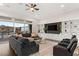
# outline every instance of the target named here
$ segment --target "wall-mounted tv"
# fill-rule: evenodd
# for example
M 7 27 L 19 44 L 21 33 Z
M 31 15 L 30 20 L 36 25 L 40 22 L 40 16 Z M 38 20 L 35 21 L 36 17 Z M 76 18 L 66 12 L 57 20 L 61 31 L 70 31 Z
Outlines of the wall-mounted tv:
M 45 24 L 45 30 L 44 28 L 45 32 L 46 33 L 50 33 L 59 34 L 61 31 L 61 22 L 56 22 L 58 23 L 51 23 Z

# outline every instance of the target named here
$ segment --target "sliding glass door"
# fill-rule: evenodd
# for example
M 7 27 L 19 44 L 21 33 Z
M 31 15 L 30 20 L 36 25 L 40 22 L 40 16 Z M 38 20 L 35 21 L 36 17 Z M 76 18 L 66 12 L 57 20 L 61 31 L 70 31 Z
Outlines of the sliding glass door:
M 12 35 L 18 32 L 25 33 L 27 32 L 28 33 L 32 32 L 30 31 L 31 29 L 30 25 L 26 23 L 21 22 L 23 23 L 19 22 L 10 22 L 4 21 L 0 21 L 0 39 L 8 38 L 10 34 L 11 35 Z
M 15 31 L 14 30 L 13 22 L 10 22 L 0 21 L 0 37 L 1 39 L 9 37 L 7 36 L 11 34 Z
M 19 32 L 24 33 L 31 31 L 29 29 L 29 24 L 21 23 L 15 23 L 14 28 L 15 26 L 15 33 Z

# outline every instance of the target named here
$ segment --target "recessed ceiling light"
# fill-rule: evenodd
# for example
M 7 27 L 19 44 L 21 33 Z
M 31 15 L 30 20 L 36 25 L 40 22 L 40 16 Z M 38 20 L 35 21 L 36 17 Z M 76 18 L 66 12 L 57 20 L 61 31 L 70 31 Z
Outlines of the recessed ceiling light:
M 60 5 L 61 8 L 65 7 L 64 6 L 64 4 Z
M 3 3 L 0 3 L 0 6 L 3 6 Z

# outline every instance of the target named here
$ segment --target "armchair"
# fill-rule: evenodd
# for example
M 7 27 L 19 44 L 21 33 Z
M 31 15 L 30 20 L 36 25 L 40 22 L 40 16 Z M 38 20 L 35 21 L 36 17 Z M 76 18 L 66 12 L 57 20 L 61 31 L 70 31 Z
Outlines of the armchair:
M 77 39 L 76 37 L 73 38 L 65 40 L 67 39 L 62 40 L 59 44 L 58 42 L 58 45 L 54 46 L 53 49 L 53 55 L 56 56 L 72 56 L 77 45 L 78 40 Z

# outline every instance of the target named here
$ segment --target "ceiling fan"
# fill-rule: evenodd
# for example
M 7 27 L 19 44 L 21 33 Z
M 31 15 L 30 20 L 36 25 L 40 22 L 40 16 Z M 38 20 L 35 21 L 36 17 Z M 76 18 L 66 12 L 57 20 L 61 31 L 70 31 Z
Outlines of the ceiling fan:
M 38 6 L 37 5 L 32 3 L 30 4 L 26 4 L 25 6 L 29 7 L 25 10 L 31 10 L 32 12 L 37 11 L 40 9 L 36 7 Z

